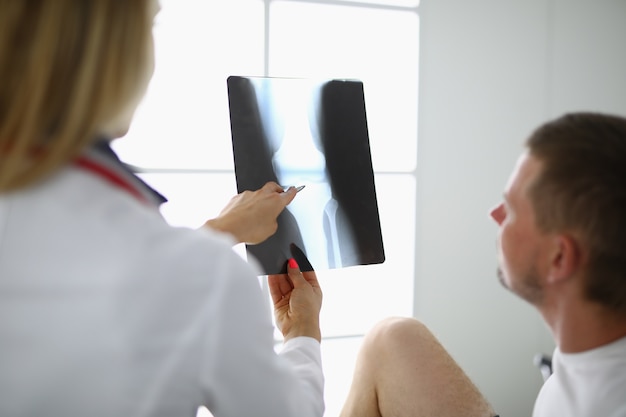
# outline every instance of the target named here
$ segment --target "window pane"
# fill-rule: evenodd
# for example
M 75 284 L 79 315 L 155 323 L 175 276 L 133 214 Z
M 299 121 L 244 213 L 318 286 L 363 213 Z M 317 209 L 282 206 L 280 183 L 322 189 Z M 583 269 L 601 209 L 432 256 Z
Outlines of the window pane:
M 415 181 L 412 175 L 377 174 L 376 179 L 377 194 L 386 259 L 384 263 L 377 265 L 360 266 L 334 270 L 318 271 L 318 277 L 324 293 L 324 301 L 321 317 L 321 325 L 324 337 L 332 337 L 346 335 L 362 334 L 369 330 L 373 324 L 382 318 L 393 315 L 411 316 L 413 312 L 414 240 L 415 226 Z
M 173 173 L 147 173 L 139 176 L 167 198 L 168 202 L 161 206 L 161 212 L 170 225 L 195 228 L 202 226 L 208 218 L 216 217 L 229 201 L 237 192 L 234 174 Z
M 418 7 L 420 2 L 417 0 L 345 0 L 343 1 L 358 3 L 363 3 L 381 5 L 393 6 L 408 7 Z
M 271 3 L 270 26 L 270 76 L 307 77 L 357 78 L 364 82 L 373 164 L 375 170 L 408 172 L 415 169 L 417 140 L 418 17 L 415 11 L 399 11 L 370 8 L 278 1 Z
M 233 0 L 216 2 L 203 0 L 162 0 L 162 9 L 154 29 L 156 62 L 155 72 L 145 99 L 138 109 L 130 131 L 124 140 L 115 141 L 114 147 L 127 162 L 144 167 L 160 167 L 232 169 L 230 130 L 226 89 L 226 76 L 237 73 L 260 73 L 263 68 L 264 10 L 262 0 Z
M 322 358 L 324 373 L 326 377 L 324 394 L 326 406 L 324 417 L 338 417 L 346 399 L 352 379 L 356 358 L 363 340 L 363 337 L 352 337 L 346 338 L 326 340 L 322 341 Z
M 386 258 L 383 264 L 317 272 L 325 294 L 322 317 L 324 367 L 326 374 L 326 416 L 337 416 L 346 397 L 361 337 L 343 337 L 363 334 L 382 318 L 392 315 L 412 316 L 413 312 L 414 249 L 416 184 L 414 174 L 417 149 L 418 46 L 419 22 L 416 10 L 417 0 L 355 0 L 355 7 L 318 3 L 274 0 L 269 3 L 269 75 L 290 77 L 357 78 L 364 82 L 376 186 Z M 163 9 L 155 29 L 156 71 L 146 98 L 140 107 L 127 137 L 113 143 L 123 160 L 147 168 L 191 168 L 224 170 L 210 173 L 147 173 L 140 175 L 170 200 L 160 209 L 167 221 L 174 226 L 199 227 L 209 218 L 216 216 L 236 192 L 225 81 L 229 75 L 264 75 L 265 2 L 261 0 L 161 0 Z M 370 7 L 364 3 L 391 5 L 389 9 Z M 245 258 L 244 245 L 239 245 L 234 249 Z

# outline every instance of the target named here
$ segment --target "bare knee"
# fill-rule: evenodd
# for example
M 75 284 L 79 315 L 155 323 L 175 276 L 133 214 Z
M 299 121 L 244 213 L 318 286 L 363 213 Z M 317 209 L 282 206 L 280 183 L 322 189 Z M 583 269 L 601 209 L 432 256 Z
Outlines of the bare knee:
M 380 351 L 380 353 L 387 352 L 396 352 L 410 347 L 414 348 L 422 344 L 426 341 L 432 342 L 435 338 L 425 325 L 417 319 L 409 317 L 389 317 L 378 322 L 366 335 L 363 344 L 364 349 Z
M 373 386 L 380 415 L 414 416 L 421 415 L 456 416 L 460 415 L 475 416 L 486 416 L 493 415 L 491 407 L 458 365 L 454 361 L 426 326 L 417 319 L 403 317 L 391 317 L 378 322 L 364 338 L 361 360 L 362 366 L 370 380 L 369 384 Z

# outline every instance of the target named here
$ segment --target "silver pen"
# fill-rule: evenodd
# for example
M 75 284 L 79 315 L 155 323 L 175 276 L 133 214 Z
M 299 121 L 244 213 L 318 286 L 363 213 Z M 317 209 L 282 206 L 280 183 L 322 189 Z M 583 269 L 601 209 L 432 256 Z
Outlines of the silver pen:
M 305 189 L 305 185 L 301 185 L 301 186 L 294 187 L 296 188 L 296 192 L 300 192 L 304 187 Z M 286 191 L 291 187 L 289 186 L 281 186 L 285 192 Z

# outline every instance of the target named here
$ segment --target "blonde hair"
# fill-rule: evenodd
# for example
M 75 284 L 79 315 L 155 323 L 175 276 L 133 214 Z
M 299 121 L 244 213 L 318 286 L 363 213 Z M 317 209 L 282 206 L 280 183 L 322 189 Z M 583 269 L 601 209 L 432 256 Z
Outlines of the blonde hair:
M 41 179 L 76 157 L 94 138 L 105 124 L 115 119 L 137 94 L 149 65 L 152 17 L 149 12 L 149 0 L 0 0 L 0 192 L 21 188 Z

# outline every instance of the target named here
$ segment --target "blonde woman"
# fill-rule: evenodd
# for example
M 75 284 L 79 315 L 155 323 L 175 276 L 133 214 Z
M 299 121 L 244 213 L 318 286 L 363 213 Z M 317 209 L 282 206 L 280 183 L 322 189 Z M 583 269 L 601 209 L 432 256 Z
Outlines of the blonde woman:
M 275 354 L 271 320 L 266 314 L 254 264 L 246 263 L 230 249 L 235 242 L 259 243 L 275 232 L 277 216 L 296 195 L 294 188 L 285 192 L 274 182 L 257 191 L 237 195 L 217 219 L 209 220 L 202 230 L 173 229 L 159 216 L 158 207 L 162 197 L 125 168 L 108 145 L 111 139 L 124 135 L 153 72 L 152 22 L 160 7 L 155 0 L 0 0 L 0 416 L 193 416 L 199 406 L 205 406 L 216 416 L 321 416 L 323 412 L 323 377 L 321 372 L 319 315 L 322 295 L 314 273 L 302 274 L 293 259 L 289 262 L 288 274 L 269 277 L 277 322 L 286 338 L 281 353 Z

